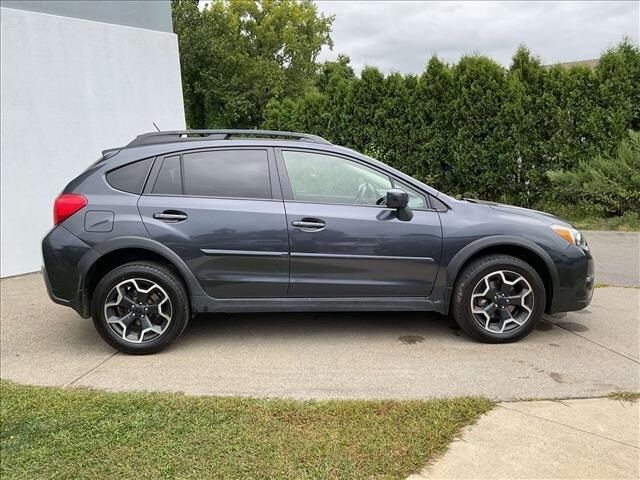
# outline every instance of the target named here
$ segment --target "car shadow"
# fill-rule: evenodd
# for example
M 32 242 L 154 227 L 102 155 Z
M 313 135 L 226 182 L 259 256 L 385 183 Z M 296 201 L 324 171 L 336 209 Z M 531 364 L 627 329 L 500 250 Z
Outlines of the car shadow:
M 279 340 L 320 337 L 327 339 L 346 337 L 352 338 L 378 336 L 395 336 L 399 342 L 409 345 L 422 342 L 425 338 L 446 336 L 453 337 L 463 336 L 464 341 L 472 341 L 462 335 L 460 329 L 451 317 L 428 312 L 322 312 L 320 313 L 269 313 L 201 314 L 192 319 L 181 340 L 181 344 L 196 343 L 199 339 L 212 337 L 241 340 L 248 337 L 266 339 L 278 337 Z
M 404 345 L 412 345 L 434 341 L 445 341 L 455 344 L 478 344 L 462 332 L 451 316 L 446 316 L 430 312 L 321 312 L 317 313 L 241 313 L 199 314 L 191 320 L 180 341 L 181 348 L 190 345 L 203 345 L 217 339 L 222 342 L 238 342 L 262 340 L 277 340 L 283 342 L 305 339 L 312 341 L 320 338 L 324 341 L 361 340 L 365 341 L 374 338 L 390 339 Z M 544 317 L 529 337 L 542 341 L 553 341 L 562 330 Z

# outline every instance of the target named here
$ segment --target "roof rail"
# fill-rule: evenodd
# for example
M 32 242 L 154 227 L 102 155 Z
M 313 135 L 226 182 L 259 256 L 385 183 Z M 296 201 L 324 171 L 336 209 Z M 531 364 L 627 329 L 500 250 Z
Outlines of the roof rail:
M 184 130 L 170 131 L 152 132 L 139 135 L 131 142 L 126 146 L 129 147 L 161 143 L 188 141 L 209 140 L 226 140 L 236 136 L 247 137 L 264 137 L 269 138 L 292 139 L 323 144 L 332 144 L 324 138 L 314 135 L 294 132 L 267 130 L 241 129 L 215 129 L 213 130 Z

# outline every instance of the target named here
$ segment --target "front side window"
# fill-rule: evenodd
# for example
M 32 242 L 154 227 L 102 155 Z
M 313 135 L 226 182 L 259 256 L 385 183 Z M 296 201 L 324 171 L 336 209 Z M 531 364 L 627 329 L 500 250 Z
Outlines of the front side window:
M 392 187 L 389 177 L 370 168 L 355 162 L 338 157 L 319 153 L 292 151 L 283 151 L 282 154 L 292 190 L 294 200 L 322 203 L 341 204 L 374 205 L 381 198 L 385 197 L 386 191 Z
M 181 194 L 189 196 L 202 196 L 270 199 L 272 196 L 267 153 L 265 150 L 223 150 L 215 151 L 188 153 L 178 156 L 165 158 L 158 174 L 152 193 L 157 194 Z

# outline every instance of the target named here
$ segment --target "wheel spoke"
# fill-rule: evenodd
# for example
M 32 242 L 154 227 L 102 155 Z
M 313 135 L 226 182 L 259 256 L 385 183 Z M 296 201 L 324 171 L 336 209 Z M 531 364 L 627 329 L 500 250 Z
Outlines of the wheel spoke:
M 120 318 L 120 322 L 126 327 L 129 327 L 131 324 L 135 319 L 135 318 L 132 313 L 129 313 Z
M 124 291 L 124 285 L 121 285 L 116 288 L 118 294 L 117 298 L 112 302 L 105 303 L 105 307 L 113 307 L 118 306 L 126 308 L 130 308 L 133 305 L 135 305 L 135 303 L 128 295 L 126 291 Z
M 484 313 L 485 313 L 490 317 L 492 317 L 495 313 L 498 307 L 497 306 L 495 303 L 491 303 L 483 308 Z
M 154 314 L 159 314 L 160 312 L 160 310 L 159 305 L 155 304 L 152 304 L 145 306 L 145 311 L 147 315 Z
M 108 324 L 121 324 L 122 317 L 115 316 L 111 316 L 106 318 L 106 320 Z
M 501 286 L 499 292 L 505 295 L 510 295 L 515 292 L 514 291 L 513 285 L 510 284 L 506 282 L 503 282 Z
M 509 302 L 510 305 L 516 306 L 520 306 L 523 304 L 522 300 L 522 296 L 521 294 L 517 294 L 515 295 L 511 295 L 507 297 L 506 297 Z
M 149 316 L 143 315 L 144 316 L 140 317 L 140 323 L 142 330 L 146 330 L 152 328 L 153 325 L 148 317 Z

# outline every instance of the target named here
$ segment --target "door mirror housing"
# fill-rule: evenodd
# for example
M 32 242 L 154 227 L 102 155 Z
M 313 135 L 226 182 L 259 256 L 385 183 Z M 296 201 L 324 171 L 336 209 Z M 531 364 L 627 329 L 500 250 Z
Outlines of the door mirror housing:
M 386 191 L 386 206 L 389 208 L 401 209 L 407 207 L 409 201 L 409 197 L 407 193 L 400 189 L 396 188 L 393 188 Z
M 399 220 L 404 221 L 410 221 L 413 217 L 413 213 L 408 205 L 409 199 L 409 194 L 400 189 L 396 188 L 393 188 L 386 191 L 386 207 L 396 209 L 396 215 Z

